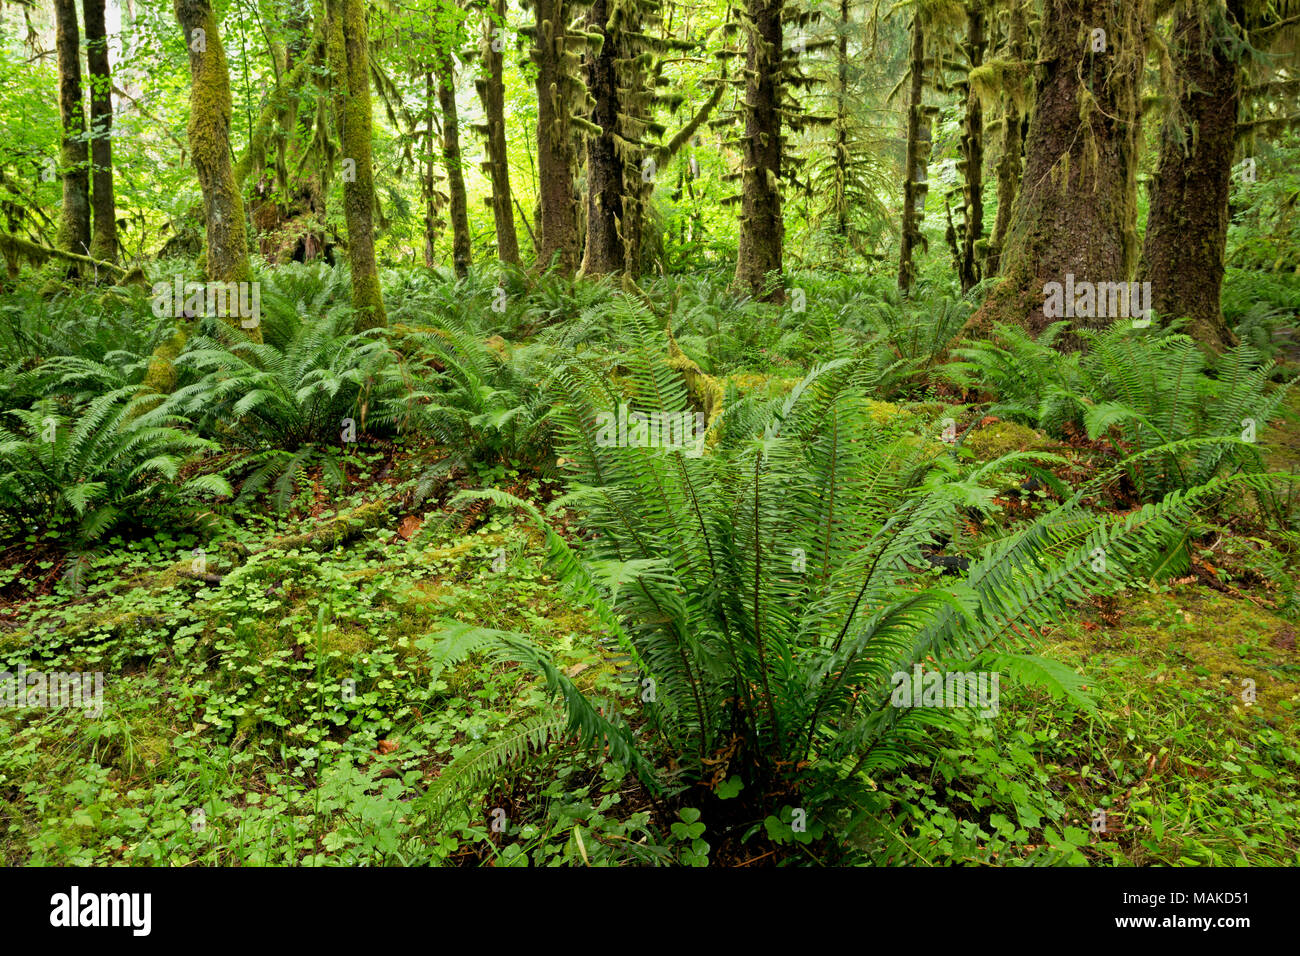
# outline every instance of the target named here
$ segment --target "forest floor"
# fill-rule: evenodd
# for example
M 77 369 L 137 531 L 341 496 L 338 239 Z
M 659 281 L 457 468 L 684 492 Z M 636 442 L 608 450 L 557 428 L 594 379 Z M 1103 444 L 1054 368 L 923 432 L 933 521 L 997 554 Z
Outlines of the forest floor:
M 80 594 L 61 586 L 58 558 L 7 553 L 0 576 L 0 664 L 38 655 L 49 670 L 106 671 L 102 714 L 52 710 L 40 716 L 0 710 L 0 860 L 8 864 L 161 864 L 592 863 L 696 862 L 688 826 L 709 795 L 660 806 L 610 763 L 593 770 L 566 749 L 553 750 L 509 781 L 435 812 L 419 799 L 454 758 L 517 733 L 520 720 L 553 712 L 537 679 L 516 667 L 481 661 L 439 661 L 425 635 L 446 618 L 533 633 L 581 688 L 614 694 L 623 678 L 600 642 L 599 625 L 555 585 L 535 534 L 498 509 L 448 509 L 453 486 L 496 486 L 534 500 L 550 500 L 559 487 L 504 466 L 465 475 L 420 506 L 411 505 L 406 483 L 442 453 L 433 445 L 384 444 L 366 447 L 354 460 L 342 501 L 309 482 L 285 516 L 243 515 L 230 539 L 193 564 L 198 538 L 182 533 L 114 543 L 89 567 Z M 865 834 L 848 859 L 880 863 L 1294 864 L 1300 861 L 1300 793 L 1296 789 L 1300 662 L 1296 621 L 1275 611 L 1294 584 L 1294 558 L 1281 577 L 1265 546 L 1221 515 L 1185 576 L 1078 608 L 1048 633 L 1041 652 L 1083 673 L 1099 707 L 1088 715 L 1034 690 L 1006 687 L 1000 713 L 926 762 L 879 781 L 878 815 L 893 827 Z M 774 834 L 748 841 L 710 830 L 715 862 L 762 865 L 795 851 Z M 1022 427 L 989 420 L 968 442 L 982 461 L 1045 439 Z M 1265 435 L 1280 459 L 1300 461 L 1300 428 Z

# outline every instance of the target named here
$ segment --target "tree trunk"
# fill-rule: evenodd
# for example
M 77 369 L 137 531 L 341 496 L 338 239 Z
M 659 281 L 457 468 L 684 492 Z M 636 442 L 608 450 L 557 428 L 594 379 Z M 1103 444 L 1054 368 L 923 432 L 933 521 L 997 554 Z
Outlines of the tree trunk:
M 91 232 L 87 143 L 84 138 L 86 123 L 82 97 L 79 50 L 79 32 L 75 0 L 55 0 L 56 40 L 59 77 L 59 105 L 62 130 L 61 157 L 63 196 L 58 245 L 66 251 L 86 255 L 90 249 Z
M 987 263 L 987 275 L 999 274 L 1001 269 L 1001 251 L 1005 240 L 1022 174 L 1024 146 L 1024 120 L 1019 103 L 1019 97 L 1013 93 L 1004 97 L 1003 143 L 1002 155 L 997 166 L 998 192 L 997 208 Z M 1017 63 L 1024 63 L 1028 56 L 1029 46 L 1028 25 L 1022 0 L 1014 0 L 1011 8 L 1007 49 L 1009 57 Z
M 490 203 L 494 220 L 498 261 L 519 266 L 520 256 L 513 211 L 504 116 L 503 47 L 505 34 L 496 32 L 505 28 L 506 0 L 494 0 L 493 15 L 484 17 L 484 34 L 480 46 L 486 69 L 485 75 L 475 82 L 485 115 L 486 158 L 483 167 L 491 183 Z
M 206 230 L 206 273 L 211 281 L 236 282 L 249 280 L 251 273 L 248 254 L 244 207 L 233 173 L 230 158 L 231 101 L 228 68 L 216 21 L 208 0 L 175 0 L 175 9 L 189 53 L 192 80 L 188 132 L 190 150 L 203 196 Z M 251 334 L 260 339 L 260 329 L 253 329 Z
M 619 87 L 616 69 L 616 45 L 606 26 L 609 15 L 607 0 L 595 0 L 589 12 L 588 29 L 605 37 L 598 53 L 587 58 L 585 83 L 595 103 L 591 120 L 602 132 L 587 137 L 586 150 L 587 167 L 586 178 L 586 239 L 581 271 L 583 275 L 621 273 L 625 268 L 623 240 L 620 236 L 620 222 L 624 219 L 623 200 L 623 165 L 617 152 L 615 140 L 619 133 Z
M 117 262 L 117 244 L 111 138 L 112 121 L 111 76 L 106 33 L 104 0 L 83 0 L 90 93 L 90 113 L 92 133 L 91 154 L 93 165 L 93 231 L 90 246 L 90 256 L 104 261 Z
M 782 164 L 781 70 L 784 53 L 782 23 L 784 0 L 746 0 L 747 25 L 746 91 L 741 205 L 737 262 L 734 284 L 737 289 L 769 301 L 783 302 L 783 224 L 780 183 Z
M 1228 204 L 1240 91 L 1238 66 L 1222 37 L 1206 37 L 1197 4 L 1184 0 L 1177 9 L 1171 41 L 1171 58 L 1179 95 L 1178 110 L 1171 110 L 1162 129 L 1160 159 L 1153 186 L 1140 278 L 1151 283 L 1153 308 L 1162 319 L 1191 318 L 1190 334 L 1216 352 L 1232 346 L 1237 340 L 1223 318 L 1220 300 L 1229 217 Z M 1230 29 L 1207 11 L 1211 32 Z M 1241 3 L 1236 0 L 1228 5 L 1241 23 Z
M 439 218 L 435 159 L 436 152 L 435 113 L 433 104 L 435 99 L 435 78 L 432 71 L 425 71 L 425 100 L 428 112 L 424 143 L 425 160 L 421 184 L 422 198 L 424 202 L 424 247 L 423 254 L 426 267 L 432 269 L 437 265 L 436 248 L 437 238 L 442 224 Z
M 375 201 L 371 152 L 372 116 L 366 15 L 362 0 L 328 0 L 327 7 L 330 20 L 328 48 L 336 118 L 341 136 L 344 167 L 344 209 L 347 228 L 353 304 L 356 313 L 355 326 L 357 331 L 386 326 L 387 320 L 377 270 L 374 246 L 373 214 Z
M 453 262 L 456 275 L 462 277 L 466 276 L 472 261 L 472 253 L 467 211 L 467 195 L 461 160 L 457 106 L 455 96 L 454 66 L 449 58 L 440 59 L 438 77 L 438 97 L 442 118 L 443 157 L 448 177 L 449 211 L 453 235 Z
M 984 224 L 983 215 L 983 116 L 981 100 L 968 82 L 962 150 L 964 165 L 964 219 L 965 229 L 962 240 L 960 281 L 963 293 L 969 291 L 981 278 L 981 255 Z M 967 11 L 968 18 L 967 61 L 972 71 L 981 67 L 986 44 L 984 11 L 979 0 L 969 0 Z
M 925 52 L 925 35 L 919 11 L 913 16 L 910 64 L 910 83 L 905 166 L 904 193 L 900 243 L 899 288 L 905 293 L 910 292 L 915 278 L 913 256 L 915 247 L 923 242 L 919 226 L 925 198 L 925 186 L 921 172 L 928 163 L 928 141 L 923 143 L 921 137 L 922 125 L 926 122 L 923 103 Z
M 1112 316 L 1081 298 L 1056 316 L 1060 288 L 1080 288 L 1079 283 L 1127 284 L 1136 267 L 1136 166 L 1140 125 L 1140 79 L 1145 62 L 1148 6 L 1145 0 L 1118 5 L 1109 0 L 1046 0 L 1034 111 L 1027 139 L 1025 171 L 1002 255 L 1003 279 L 967 324 L 967 333 L 983 334 L 995 323 L 1017 324 L 1036 334 L 1063 317 L 1073 330 L 1104 327 L 1125 316 Z M 1078 337 L 1067 335 L 1058 341 L 1064 348 L 1079 347 Z
M 836 47 L 836 71 L 837 83 L 835 99 L 835 142 L 832 160 L 834 195 L 832 199 L 835 212 L 835 233 L 846 250 L 849 244 L 849 205 L 848 188 L 850 155 L 849 157 L 848 127 L 849 121 L 847 97 L 849 80 L 848 39 L 850 24 L 850 0 L 840 0 L 838 32 Z
M 187 128 L 189 147 L 203 197 L 206 234 L 205 271 L 209 281 L 226 283 L 251 281 L 244 207 L 230 159 L 230 131 L 232 110 L 228 68 L 216 20 L 208 0 L 174 0 L 174 9 L 187 48 L 191 74 L 190 113 Z M 183 348 L 189 333 L 180 325 L 172 337 L 155 348 L 142 386 L 154 393 L 169 393 L 177 383 L 174 361 Z M 255 342 L 262 342 L 261 324 L 246 329 L 238 316 L 223 316 L 223 322 Z
M 554 266 L 562 275 L 572 276 L 578 265 L 581 253 L 576 200 L 573 183 L 574 150 L 571 113 L 573 78 L 568 75 L 567 28 L 570 12 L 567 0 L 534 0 L 535 25 L 533 61 L 537 69 L 536 86 L 538 98 L 538 199 L 539 207 L 536 267 L 543 271 Z

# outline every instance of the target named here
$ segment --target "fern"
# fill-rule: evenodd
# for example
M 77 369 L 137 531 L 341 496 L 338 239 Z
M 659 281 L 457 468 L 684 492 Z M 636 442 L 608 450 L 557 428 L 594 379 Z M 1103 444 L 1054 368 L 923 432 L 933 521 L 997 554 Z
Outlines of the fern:
M 6 536 L 16 537 L 40 529 L 57 530 L 67 527 L 64 546 L 76 551 L 88 549 L 124 523 L 156 528 L 190 515 L 205 497 L 232 494 L 230 487 L 221 477 L 212 474 L 180 478 L 181 467 L 187 460 L 216 448 L 216 444 L 179 430 L 180 419 L 159 409 L 145 410 L 149 398 L 135 396 L 133 387 L 111 391 L 80 408 L 74 416 L 65 415 L 52 400 L 8 413 L 16 428 L 0 425 L 0 515 L 8 525 Z
M 1236 483 L 1262 484 L 1256 475 L 1222 476 L 1116 519 L 1092 514 L 1081 504 L 1096 488 L 1086 486 L 1030 525 L 982 546 L 960 578 L 939 588 L 918 580 L 918 551 L 935 543 L 969 507 L 989 499 L 980 481 L 1014 461 L 986 464 L 966 473 L 918 436 L 885 434 L 867 412 L 863 399 L 871 384 L 869 363 L 844 359 L 815 368 L 786 398 L 730 406 L 710 427 L 710 453 L 695 459 L 676 449 L 603 447 L 592 439 L 596 415 L 622 400 L 644 410 L 683 412 L 690 407 L 684 383 L 667 364 L 648 320 L 633 328 L 620 389 L 578 360 L 556 371 L 567 399 L 554 415 L 562 453 L 576 464 L 569 493 L 551 507 L 577 509 L 596 537 L 580 556 L 552 530 L 537 508 L 496 491 L 473 494 L 524 511 L 544 532 L 557 574 L 593 611 L 624 653 L 639 681 L 652 680 L 655 693 L 643 708 L 647 728 L 689 779 L 714 773 L 719 759 L 761 791 L 809 760 L 823 778 L 853 777 L 897 765 L 945 716 L 889 707 L 889 676 L 926 659 L 968 662 L 993 651 L 1020 654 L 1005 660 L 1008 672 L 1087 707 L 1080 685 L 1057 667 L 1024 656 L 1018 649 L 1051 625 L 1066 605 L 1145 573 L 1159 562 L 1168 538 L 1192 513 Z M 474 647 L 506 647 L 517 661 L 529 655 L 527 638 L 459 625 L 445 633 Z M 591 721 L 592 707 L 565 687 L 571 725 L 592 740 L 609 741 Z M 1152 448 L 1147 457 L 1191 450 Z M 1109 557 L 1104 571 L 1096 567 L 1098 549 Z M 551 680 L 545 658 L 531 651 Z

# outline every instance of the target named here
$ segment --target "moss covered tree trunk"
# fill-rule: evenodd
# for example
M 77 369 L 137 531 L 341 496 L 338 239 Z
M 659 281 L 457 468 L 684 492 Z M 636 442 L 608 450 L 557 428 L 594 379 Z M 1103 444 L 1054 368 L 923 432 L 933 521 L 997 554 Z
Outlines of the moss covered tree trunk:
M 219 283 L 251 281 L 244 207 L 230 157 L 231 100 L 228 68 L 216 20 L 208 0 L 174 0 L 174 9 L 187 48 L 191 74 L 190 113 L 187 128 L 189 148 L 203 197 L 206 241 L 205 270 L 208 279 Z M 189 334 L 183 324 L 178 324 L 174 335 L 155 349 L 143 384 L 146 390 L 161 393 L 170 392 L 177 381 L 173 362 L 180 353 Z M 257 343 L 262 341 L 260 325 L 244 329 L 240 317 L 224 316 L 225 323 Z
M 1149 9 L 1146 0 L 1116 4 L 1108 0 L 1047 0 L 1044 13 L 1034 111 L 1028 132 L 1024 176 L 1012 216 L 1002 257 L 1002 280 L 967 324 L 967 333 L 981 334 L 998 322 L 1019 325 L 1036 334 L 1059 318 L 1048 314 L 1048 284 L 1126 283 L 1133 277 L 1137 262 L 1136 221 L 1136 168 L 1140 122 L 1139 84 L 1144 64 Z M 1115 318 L 1096 314 L 1064 316 L 1074 329 L 1107 327 Z M 1078 339 L 1070 334 L 1058 341 L 1064 347 L 1077 347 Z
M 230 156 L 231 101 L 228 68 L 216 21 L 208 0 L 175 0 L 175 9 L 189 53 L 191 73 L 190 115 L 187 128 L 191 154 L 203 196 L 206 231 L 206 275 L 214 282 L 248 281 L 251 275 L 243 202 L 233 174 Z
M 1002 153 L 997 166 L 997 209 L 990 241 L 990 250 L 987 262 L 987 274 L 997 275 L 1001 269 L 1001 251 L 1005 241 L 1022 175 L 1024 146 L 1024 116 L 1021 108 L 1019 90 L 1011 90 L 1004 98 Z M 1021 81 L 1021 70 L 1027 69 L 1027 58 L 1029 50 L 1029 31 L 1023 0 L 1013 0 L 1009 16 L 1007 55 L 1014 65 L 1009 82 L 1019 85 Z
M 439 217 L 439 205 L 436 187 L 436 141 L 434 101 L 436 96 L 435 78 L 431 69 L 425 72 L 425 100 L 428 111 L 423 147 L 424 151 L 424 163 L 421 179 L 421 192 L 424 208 L 424 245 L 423 254 L 426 267 L 433 269 L 437 265 L 436 244 L 442 223 Z
M 623 166 L 617 151 L 616 138 L 619 134 L 619 86 L 616 68 L 616 44 L 608 33 L 609 5 L 607 0 L 595 0 L 589 12 L 589 28 L 605 38 L 598 51 L 588 57 L 585 77 L 588 90 L 595 103 L 590 121 L 600 128 L 600 132 L 587 137 L 586 239 L 581 271 L 584 276 L 617 273 L 624 271 L 624 246 L 620 233 L 620 223 L 624 219 L 623 200 Z
M 572 275 L 578 267 L 581 254 L 577 204 L 573 185 L 574 147 L 571 110 L 575 83 L 569 72 L 573 55 L 568 49 L 569 4 L 564 0 L 532 0 L 535 18 L 533 60 L 537 72 L 536 85 L 538 100 L 538 134 L 537 153 L 539 206 L 536 265 L 541 271 L 554 266 L 562 275 Z
M 438 98 L 442 119 L 442 152 L 448 179 L 449 212 L 453 237 L 453 263 L 456 274 L 462 277 L 466 275 L 472 262 L 472 254 L 467 207 L 467 192 L 463 173 L 459 135 L 459 123 L 455 93 L 454 65 L 449 57 L 440 57 L 438 63 Z
M 90 255 L 98 260 L 117 262 L 117 243 L 111 137 L 113 117 L 111 93 L 111 77 L 105 20 L 105 0 L 83 0 L 89 82 L 90 86 L 91 156 L 93 164 L 92 183 L 93 230 L 90 245 Z
M 353 304 L 356 313 L 355 328 L 360 331 L 388 325 L 376 265 L 373 218 L 375 199 L 371 148 L 372 122 L 368 36 L 365 9 L 362 0 L 328 0 L 327 9 L 330 22 L 328 48 L 336 120 L 339 128 L 344 169 L 344 209 L 347 228 Z
M 782 283 L 784 226 L 781 201 L 782 147 L 781 85 L 783 50 L 782 14 L 785 0 L 746 0 L 747 53 L 746 58 L 742 185 L 735 288 L 773 302 L 784 302 L 784 291 Z
M 86 123 L 82 94 L 80 64 L 80 40 L 75 0 L 55 0 L 56 43 L 59 78 L 59 108 L 62 131 L 61 136 L 62 209 L 60 218 L 59 247 L 65 251 L 87 256 L 90 248 L 91 229 L 87 143 L 85 139 Z
M 851 0 L 840 0 L 836 48 L 836 81 L 834 126 L 835 134 L 832 161 L 834 195 L 832 199 L 835 215 L 835 234 L 846 250 L 849 243 L 849 199 L 848 192 L 850 155 L 849 142 L 848 88 L 849 78 L 848 36 L 851 25 Z
M 902 213 L 898 286 L 905 293 L 909 292 L 915 279 L 914 250 L 922 241 L 919 224 L 925 201 L 925 189 L 922 170 L 928 159 L 928 141 L 922 141 L 921 132 L 926 120 L 923 101 L 925 66 L 925 34 L 920 13 L 914 14 L 911 29 L 911 43 L 909 63 L 910 83 L 905 155 L 904 202 Z
M 981 280 L 984 224 L 983 211 L 983 174 L 984 152 L 983 112 L 980 99 L 968 79 L 966 93 L 965 116 L 962 143 L 964 218 L 965 229 L 962 239 L 959 280 L 964 293 Z M 985 14 L 982 0 L 968 0 L 967 12 L 968 24 L 966 54 L 970 71 L 975 71 L 982 65 L 987 41 L 985 31 Z
M 521 263 L 513 210 L 504 115 L 504 92 L 503 61 L 506 0 L 493 0 L 493 15 L 484 17 L 484 32 L 480 47 L 485 67 L 484 74 L 475 83 L 485 114 L 484 129 L 486 158 L 482 165 L 491 183 L 490 205 L 493 213 L 498 261 L 517 265 Z
M 1159 164 L 1153 186 L 1140 278 L 1151 283 L 1153 308 L 1162 319 L 1191 318 L 1190 334 L 1216 352 L 1232 346 L 1236 339 L 1224 320 L 1220 302 L 1229 216 L 1228 205 L 1240 92 L 1238 65 L 1228 47 L 1235 30 L 1224 20 L 1222 3 L 1184 0 L 1176 10 L 1171 43 L 1171 59 L 1179 92 L 1178 109 L 1170 111 L 1162 128 Z M 1241 2 L 1229 4 L 1238 18 L 1242 17 Z

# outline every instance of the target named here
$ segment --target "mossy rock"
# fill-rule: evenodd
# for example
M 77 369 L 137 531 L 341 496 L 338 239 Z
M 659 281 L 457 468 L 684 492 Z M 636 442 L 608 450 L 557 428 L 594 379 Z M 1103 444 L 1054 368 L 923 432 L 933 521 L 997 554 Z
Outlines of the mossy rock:
M 967 435 L 963 445 L 981 461 L 991 461 L 1010 453 L 1019 451 L 1044 450 L 1052 446 L 1052 442 L 1038 432 L 1026 426 L 1007 421 L 997 421 L 977 428 Z

